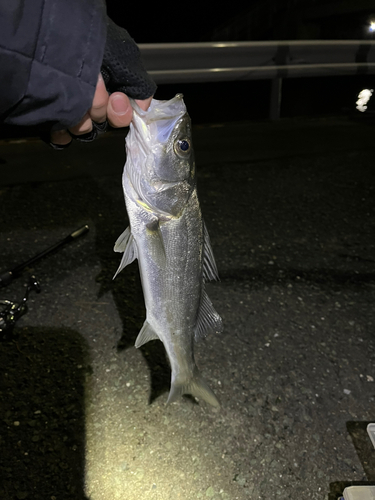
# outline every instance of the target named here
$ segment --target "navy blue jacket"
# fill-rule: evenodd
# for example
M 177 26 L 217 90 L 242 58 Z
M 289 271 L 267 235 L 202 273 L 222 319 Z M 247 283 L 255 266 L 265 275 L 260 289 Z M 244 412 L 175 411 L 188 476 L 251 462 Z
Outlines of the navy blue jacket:
M 79 122 L 91 105 L 103 57 L 106 40 L 107 19 L 104 5 L 101 0 L 0 0 L 0 122 L 15 125 L 28 126 L 42 124 L 59 129 L 66 128 Z

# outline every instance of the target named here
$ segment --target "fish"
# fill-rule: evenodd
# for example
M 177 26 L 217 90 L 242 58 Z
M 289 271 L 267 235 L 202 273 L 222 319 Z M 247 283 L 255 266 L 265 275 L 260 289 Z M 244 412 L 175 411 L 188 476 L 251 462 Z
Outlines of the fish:
M 139 348 L 150 340 L 158 339 L 163 342 L 171 366 L 171 385 L 167 404 L 177 401 L 183 394 L 189 394 L 216 407 L 220 405 L 216 396 L 200 373 L 194 358 L 194 342 L 206 337 L 210 333 L 223 331 L 223 322 L 205 291 L 205 281 L 218 280 L 218 272 L 206 226 L 203 219 L 197 193 L 196 169 L 192 139 L 191 121 L 181 93 L 166 101 L 153 99 L 147 111 L 142 110 L 132 99 L 133 117 L 126 140 L 126 158 L 122 181 L 126 208 L 130 224 L 115 242 L 114 251 L 123 253 L 120 265 L 114 277 L 137 258 L 146 309 L 146 319 L 136 339 L 135 347 Z

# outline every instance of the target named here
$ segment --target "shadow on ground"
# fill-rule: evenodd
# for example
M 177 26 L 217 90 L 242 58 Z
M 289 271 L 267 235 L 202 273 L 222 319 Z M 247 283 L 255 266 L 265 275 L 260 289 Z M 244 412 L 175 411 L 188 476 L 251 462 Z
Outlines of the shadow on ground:
M 100 296 L 110 290 L 114 299 L 123 327 L 123 333 L 117 346 L 119 352 L 133 347 L 146 317 L 143 295 L 137 262 L 125 268 L 116 280 L 112 280 L 115 270 L 113 266 L 116 261 L 112 255 L 111 262 L 107 262 L 109 254 L 107 244 L 108 239 L 103 237 L 107 228 L 100 227 L 98 231 L 97 246 L 102 264 L 102 271 L 96 280 L 101 284 Z M 163 344 L 159 340 L 155 340 L 140 348 L 149 368 L 151 385 L 150 389 L 149 404 L 164 393 L 169 391 L 171 372 Z M 110 203 L 105 203 L 106 208 L 111 211 Z M 112 229 L 111 234 L 107 236 L 114 241 Z M 124 211 L 125 225 L 127 218 Z
M 28 328 L 15 329 L 16 339 L 0 343 L 0 364 L 1 368 L 0 383 L 0 498 L 4 500 L 23 499 L 43 500 L 52 498 L 86 500 L 83 489 L 85 432 L 84 397 L 84 383 L 86 375 L 91 370 L 87 364 L 85 340 L 76 332 L 69 329 Z

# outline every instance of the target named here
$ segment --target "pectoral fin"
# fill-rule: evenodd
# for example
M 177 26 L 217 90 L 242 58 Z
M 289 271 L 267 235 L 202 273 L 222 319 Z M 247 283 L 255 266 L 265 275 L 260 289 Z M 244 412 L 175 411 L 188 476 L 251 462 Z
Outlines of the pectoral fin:
M 144 344 L 151 340 L 159 339 L 159 337 L 150 324 L 146 320 L 143 325 L 143 326 L 138 335 L 135 343 L 135 347 L 138 348 L 142 346 Z
M 160 227 L 159 220 L 155 218 L 155 220 L 147 224 L 147 235 L 151 240 L 151 244 L 149 245 L 149 249 L 150 255 L 155 263 L 161 268 L 164 269 L 166 265 L 166 254 L 164 242 L 162 233 Z
M 132 235 L 129 226 L 120 236 L 117 240 L 114 247 L 114 252 L 123 252 L 123 256 L 120 265 L 113 278 L 114 279 L 121 270 L 125 268 L 129 264 L 133 262 L 137 257 L 137 249 L 135 241 Z
M 209 235 L 206 226 L 203 222 L 204 228 L 204 237 L 203 260 L 203 275 L 204 281 L 210 281 L 214 280 L 218 281 L 219 279 L 218 272 L 215 260 L 211 246 Z
M 223 326 L 221 318 L 214 308 L 207 294 L 203 288 L 201 299 L 199 311 L 196 325 L 195 330 L 195 340 L 198 341 L 201 339 L 206 337 L 209 333 L 213 333 L 215 332 L 219 333 L 223 331 Z

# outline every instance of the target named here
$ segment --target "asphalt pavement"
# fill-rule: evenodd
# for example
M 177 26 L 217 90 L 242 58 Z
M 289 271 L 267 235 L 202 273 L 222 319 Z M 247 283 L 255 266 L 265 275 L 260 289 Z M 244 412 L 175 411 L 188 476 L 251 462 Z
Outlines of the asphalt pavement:
M 366 433 L 366 424 L 375 420 L 375 309 L 375 212 L 374 125 L 334 118 L 204 124 L 193 127 L 193 139 L 197 162 L 199 197 L 222 281 L 207 285 L 208 294 L 224 321 L 224 333 L 207 339 L 196 347 L 197 363 L 222 403 L 218 410 L 188 396 L 166 407 L 170 374 L 162 344 L 154 340 L 137 351 L 133 344 L 146 316 L 136 261 L 112 281 L 120 260 L 112 246 L 128 224 L 120 180 L 125 159 L 123 131 L 104 134 L 93 144 L 75 144 L 64 152 L 55 152 L 36 139 L 0 141 L 0 271 L 7 270 L 37 254 L 87 223 L 90 232 L 29 267 L 10 286 L 0 289 L 0 299 L 21 301 L 29 273 L 40 281 L 41 293 L 30 292 L 28 311 L 17 323 L 12 339 L 0 343 L 0 499 L 180 500 L 290 499 L 335 500 L 347 485 L 375 485 L 375 452 Z

